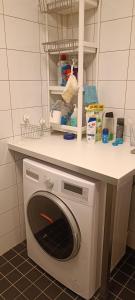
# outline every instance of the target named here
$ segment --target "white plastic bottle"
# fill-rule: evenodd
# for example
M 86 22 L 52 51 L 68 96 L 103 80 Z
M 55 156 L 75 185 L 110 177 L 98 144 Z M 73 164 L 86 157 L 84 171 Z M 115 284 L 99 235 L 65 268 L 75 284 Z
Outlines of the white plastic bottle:
M 91 143 L 95 143 L 96 135 L 96 118 L 94 117 L 90 117 L 87 123 L 87 142 Z

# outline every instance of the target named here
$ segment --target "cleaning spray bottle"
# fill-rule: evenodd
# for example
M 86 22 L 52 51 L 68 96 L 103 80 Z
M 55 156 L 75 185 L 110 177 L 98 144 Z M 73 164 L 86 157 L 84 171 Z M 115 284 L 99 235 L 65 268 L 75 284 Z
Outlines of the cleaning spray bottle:
M 78 110 L 76 104 L 74 106 L 74 110 L 71 116 L 70 125 L 74 127 L 77 127 L 77 120 Z

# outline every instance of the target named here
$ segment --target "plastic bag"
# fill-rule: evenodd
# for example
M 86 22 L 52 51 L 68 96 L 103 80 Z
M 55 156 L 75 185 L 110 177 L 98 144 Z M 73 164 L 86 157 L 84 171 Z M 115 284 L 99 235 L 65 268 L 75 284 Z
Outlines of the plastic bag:
M 76 78 L 73 74 L 73 67 L 72 65 L 71 71 L 71 75 L 70 75 L 67 83 L 63 93 L 62 96 L 63 100 L 67 103 L 70 103 L 74 95 L 76 95 L 78 91 L 78 83 Z

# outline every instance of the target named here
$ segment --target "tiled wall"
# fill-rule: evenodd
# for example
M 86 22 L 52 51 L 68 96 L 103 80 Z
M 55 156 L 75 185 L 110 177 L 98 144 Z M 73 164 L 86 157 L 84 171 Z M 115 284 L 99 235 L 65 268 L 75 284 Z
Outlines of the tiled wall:
M 116 117 L 122 116 L 126 118 L 126 127 L 125 134 L 129 136 L 129 129 L 128 120 L 135 120 L 135 52 L 135 0 L 102 0 L 101 19 L 100 43 L 99 66 L 98 82 L 99 96 L 100 100 L 104 103 L 107 109 L 114 111 Z
M 100 42 L 99 67 L 98 82 L 98 86 L 99 96 L 100 100 L 104 103 L 107 110 L 114 111 L 115 117 L 125 117 L 126 128 L 125 129 L 125 134 L 129 137 L 129 124 L 132 119 L 135 123 L 135 0 L 102 0 L 101 19 Z M 128 244 L 135 248 L 135 224 L 134 220 L 135 216 L 135 192 L 132 198 L 132 202 L 129 227 L 129 233 Z
M 9 137 L 20 134 L 20 123 L 23 119 L 25 113 L 29 115 L 32 122 L 38 122 L 46 108 L 46 71 L 45 60 L 44 55 L 41 54 L 40 42 L 42 38 L 42 26 L 39 22 L 38 0 L 0 0 L 0 254 L 6 251 L 24 238 L 24 223 L 23 206 L 22 183 L 22 162 L 19 156 L 14 157 L 11 153 L 8 152 L 7 143 Z M 42 62 L 42 69 L 41 66 L 41 60 Z

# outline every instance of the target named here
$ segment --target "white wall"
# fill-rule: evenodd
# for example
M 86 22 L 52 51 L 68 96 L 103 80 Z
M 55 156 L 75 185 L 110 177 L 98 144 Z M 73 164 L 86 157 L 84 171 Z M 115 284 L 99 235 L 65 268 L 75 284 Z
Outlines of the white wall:
M 44 55 L 41 52 L 40 42 L 43 37 L 42 32 L 42 20 L 39 21 L 38 0 L 1 0 L 0 3 L 0 254 L 6 251 L 13 246 L 23 240 L 25 236 L 24 225 L 23 205 L 22 184 L 22 162 L 20 156 L 13 157 L 15 156 L 8 152 L 7 143 L 9 137 L 20 134 L 20 123 L 22 122 L 24 113 L 29 113 L 31 122 L 38 122 L 46 110 L 46 72 L 41 70 L 46 70 L 45 62 L 46 62 Z
M 114 111 L 115 117 L 125 117 L 126 121 L 126 125 L 125 134 L 129 136 L 129 130 L 128 119 L 131 119 L 135 121 L 135 55 L 135 6 L 134 8 L 135 0 L 102 0 L 101 19 L 100 44 L 99 64 L 98 85 L 99 95 L 100 101 L 104 103 L 107 110 Z
M 102 0 L 101 17 L 100 44 L 99 64 L 98 85 L 99 97 L 100 101 L 104 103 L 107 110 L 114 111 L 115 117 L 125 117 L 125 135 L 129 137 L 129 120 L 133 120 L 135 123 L 135 0 Z M 135 193 L 133 193 L 130 217 L 129 226 L 128 245 L 135 248 L 135 220 L 134 222 L 135 214 Z

